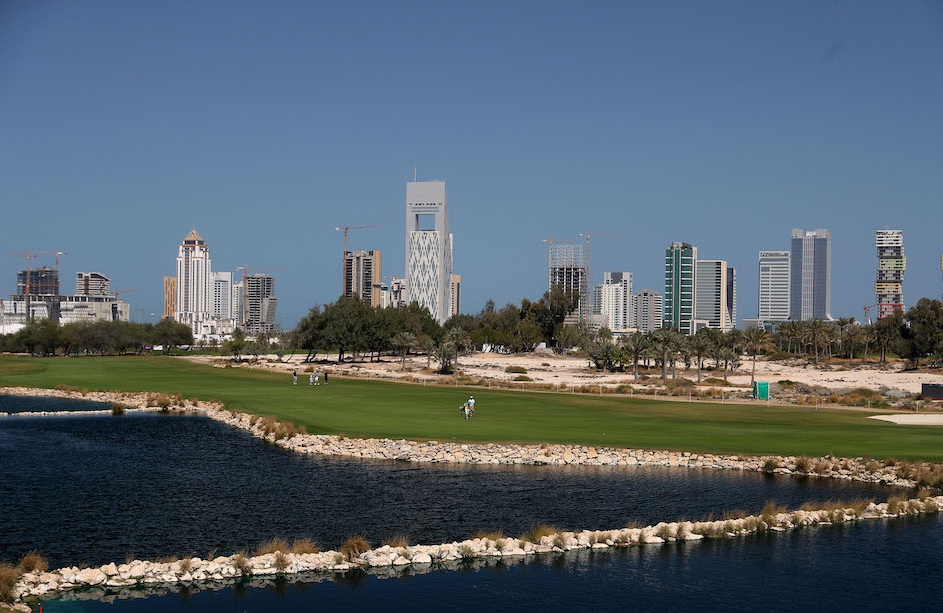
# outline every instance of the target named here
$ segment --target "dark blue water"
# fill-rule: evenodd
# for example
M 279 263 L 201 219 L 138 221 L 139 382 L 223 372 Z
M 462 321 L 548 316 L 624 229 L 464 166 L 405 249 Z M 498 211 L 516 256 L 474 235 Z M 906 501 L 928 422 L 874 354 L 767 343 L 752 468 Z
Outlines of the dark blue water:
M 772 478 L 753 473 L 675 469 L 579 468 L 423 465 L 310 457 L 288 452 L 200 416 L 136 414 L 121 416 L 8 417 L 0 420 L 0 558 L 12 561 L 33 548 L 45 554 L 53 567 L 192 553 L 203 556 L 212 550 L 227 554 L 273 537 L 313 537 L 324 548 L 334 548 L 350 534 L 363 533 L 374 545 L 401 533 L 415 543 L 438 543 L 467 538 L 483 528 L 516 536 L 543 522 L 567 529 L 603 529 L 682 518 L 694 519 L 735 509 L 758 511 L 770 499 L 793 508 L 808 501 L 862 497 L 883 499 L 895 492 L 887 488 L 833 480 Z M 353 575 L 334 581 L 283 583 L 277 587 L 236 589 L 118 601 L 119 610 L 278 610 L 346 603 L 386 604 L 395 609 L 470 608 L 516 609 L 520 606 L 565 609 L 613 609 L 628 603 L 646 609 L 710 610 L 718 608 L 800 610 L 801 595 L 787 585 L 806 585 L 822 599 L 834 598 L 836 590 L 827 587 L 836 576 L 867 585 L 854 593 L 868 593 L 887 576 L 899 579 L 889 594 L 920 605 L 923 591 L 907 588 L 909 573 L 939 574 L 940 521 L 933 518 L 815 529 L 745 539 L 550 557 L 466 572 L 448 571 L 390 579 Z M 47 602 L 44 610 L 97 610 L 103 603 Z M 743 581 L 754 584 L 752 593 L 744 594 Z M 675 599 L 695 594 L 697 601 Z
M 96 402 L 74 399 L 68 399 L 40 397 L 23 397 L 0 394 L 0 413 L 16 413 L 29 412 L 110 410 L 112 403 Z

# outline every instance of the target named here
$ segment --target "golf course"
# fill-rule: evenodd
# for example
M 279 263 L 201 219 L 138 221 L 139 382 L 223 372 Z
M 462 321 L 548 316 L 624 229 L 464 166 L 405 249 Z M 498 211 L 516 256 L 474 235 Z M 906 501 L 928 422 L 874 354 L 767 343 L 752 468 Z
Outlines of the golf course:
M 307 433 L 401 439 L 507 443 L 552 443 L 749 455 L 862 457 L 943 462 L 943 427 L 898 425 L 868 418 L 882 412 L 809 407 L 656 400 L 627 396 L 514 391 L 473 386 L 428 385 L 331 376 L 330 385 L 309 386 L 307 373 L 299 373 L 297 386 L 284 374 L 244 368 L 216 368 L 166 356 L 36 358 L 3 356 L 0 360 L 0 387 L 54 388 L 63 386 L 93 391 L 119 391 L 179 394 L 186 398 L 221 402 L 231 410 L 271 416 L 307 429 Z M 474 418 L 460 419 L 458 408 L 471 393 L 478 400 Z

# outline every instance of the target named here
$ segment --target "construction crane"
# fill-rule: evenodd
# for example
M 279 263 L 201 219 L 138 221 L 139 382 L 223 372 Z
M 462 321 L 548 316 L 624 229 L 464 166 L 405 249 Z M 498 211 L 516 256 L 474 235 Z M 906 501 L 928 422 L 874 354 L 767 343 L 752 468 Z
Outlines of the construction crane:
M 114 294 L 116 301 L 120 300 L 120 295 L 126 293 L 130 293 L 138 291 L 137 289 L 122 289 L 120 290 L 116 290 L 115 289 Z
M 864 310 L 864 316 L 866 325 L 871 325 L 872 321 L 870 315 L 870 309 L 879 306 L 876 304 L 868 305 L 870 304 L 865 304 L 863 308 Z
M 580 297 L 585 301 L 581 309 L 581 318 L 585 318 L 584 313 L 588 315 L 589 311 L 591 268 L 590 269 L 591 237 L 614 237 L 621 236 L 621 234 L 603 233 L 593 233 L 589 231 L 578 235 L 585 238 L 586 251 L 585 254 L 585 266 L 586 270 L 585 274 L 584 287 Z
M 4 254 L 5 256 L 14 257 L 25 257 L 27 266 L 24 288 L 25 312 L 27 321 L 31 320 L 30 307 L 30 294 L 31 266 L 31 261 L 35 256 L 42 255 L 55 255 L 56 271 L 58 278 L 59 260 L 59 255 L 65 255 L 64 251 L 36 251 L 28 250 L 24 253 L 18 253 Z

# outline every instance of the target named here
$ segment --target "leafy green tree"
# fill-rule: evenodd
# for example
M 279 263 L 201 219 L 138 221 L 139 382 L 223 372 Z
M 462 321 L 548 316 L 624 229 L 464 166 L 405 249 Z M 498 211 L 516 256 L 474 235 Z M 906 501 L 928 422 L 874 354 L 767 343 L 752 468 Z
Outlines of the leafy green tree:
M 712 346 L 709 334 L 704 332 L 709 328 L 704 328 L 694 335 L 689 341 L 689 348 L 695 359 L 697 371 L 697 382 L 701 383 L 701 372 L 704 359 L 708 354 Z
M 904 317 L 905 325 L 901 327 L 901 355 L 910 361 L 911 367 L 918 368 L 921 358 L 931 356 L 937 359 L 943 350 L 943 304 L 938 300 L 926 298 L 921 298 L 916 304 L 907 311 Z
M 873 325 L 875 346 L 880 350 L 880 362 L 886 364 L 887 352 L 893 348 L 897 347 L 901 340 L 901 331 L 904 326 L 903 315 L 902 311 L 898 310 L 891 316 L 880 319 Z
M 404 330 L 400 330 L 393 335 L 392 344 L 400 353 L 401 359 L 401 370 L 405 370 L 405 359 L 409 349 L 417 344 L 417 337 L 411 332 Z
M 622 344 L 630 354 L 633 367 L 634 380 L 639 381 L 639 362 L 645 351 L 649 346 L 649 339 L 641 332 L 636 331 L 622 340 Z

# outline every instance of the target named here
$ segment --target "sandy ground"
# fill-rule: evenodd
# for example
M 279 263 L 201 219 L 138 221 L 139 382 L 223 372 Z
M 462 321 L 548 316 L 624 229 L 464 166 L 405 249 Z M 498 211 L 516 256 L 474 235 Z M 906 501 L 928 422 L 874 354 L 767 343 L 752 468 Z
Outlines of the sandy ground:
M 937 414 L 901 414 L 872 416 L 869 418 L 881 420 L 904 425 L 943 425 L 943 414 L 935 413 Z
M 660 372 L 652 370 L 650 382 L 635 381 L 630 368 L 626 373 L 597 372 L 585 358 L 555 355 L 551 351 L 509 355 L 489 353 L 477 353 L 460 357 L 458 369 L 467 376 L 481 379 L 512 380 L 520 374 L 504 372 L 508 366 L 523 367 L 534 382 L 571 386 L 579 386 L 631 384 L 636 387 L 660 384 Z M 783 362 L 767 362 L 760 358 L 756 361 L 756 380 L 774 383 L 785 380 L 840 391 L 863 387 L 878 391 L 897 390 L 911 394 L 920 393 L 922 383 L 943 384 L 943 372 L 902 372 L 902 364 L 885 364 L 871 363 L 849 367 L 837 364 L 816 366 L 803 361 Z M 323 372 L 327 370 L 333 375 L 351 375 L 395 378 L 408 376 L 418 379 L 433 379 L 437 376 L 427 368 L 426 356 L 409 356 L 403 369 L 398 359 L 387 357 L 381 362 L 335 363 L 336 356 L 321 355 L 318 363 L 303 363 L 305 355 L 284 356 L 282 363 L 274 356 L 268 356 L 262 363 L 263 367 L 287 371 L 297 370 L 300 378 L 306 377 L 311 368 Z M 726 373 L 731 388 L 750 386 L 752 362 L 744 357 L 739 371 Z M 685 372 L 680 362 L 677 375 L 696 380 L 696 368 Z M 704 369 L 702 373 L 702 380 L 712 377 L 722 378 L 722 372 Z

